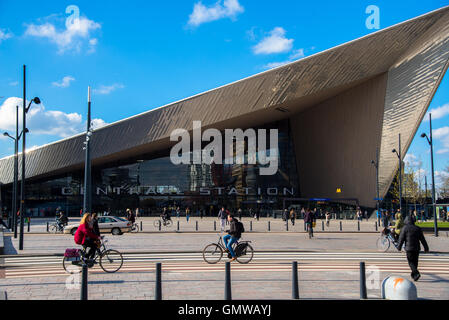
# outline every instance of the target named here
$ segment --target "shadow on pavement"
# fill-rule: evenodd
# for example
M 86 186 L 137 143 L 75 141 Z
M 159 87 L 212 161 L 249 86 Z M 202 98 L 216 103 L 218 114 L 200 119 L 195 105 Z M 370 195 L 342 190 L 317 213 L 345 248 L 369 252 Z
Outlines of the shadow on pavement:
M 14 255 L 18 254 L 17 250 L 14 247 L 14 245 L 12 241 L 12 237 L 10 236 L 5 236 L 4 239 L 4 255 Z

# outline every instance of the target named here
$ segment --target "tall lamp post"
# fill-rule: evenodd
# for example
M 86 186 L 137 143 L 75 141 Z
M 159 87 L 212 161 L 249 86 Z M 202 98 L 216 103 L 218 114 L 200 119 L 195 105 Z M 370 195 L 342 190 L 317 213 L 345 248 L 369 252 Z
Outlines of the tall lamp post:
M 10 138 L 14 141 L 15 146 L 14 157 L 14 172 L 13 185 L 12 208 L 12 214 L 10 224 L 10 229 L 14 228 L 14 238 L 17 238 L 17 210 L 18 188 L 18 143 L 22 135 L 23 131 L 18 136 L 18 106 L 16 106 L 16 137 L 12 137 L 7 131 L 3 135 Z M 25 130 L 28 132 L 28 129 Z M 12 228 L 11 226 L 12 223 Z
M 40 98 L 36 97 L 29 102 L 28 106 L 26 106 L 26 67 L 24 64 L 23 69 L 23 128 L 22 133 L 23 131 L 22 148 L 22 161 L 21 190 L 20 213 L 20 229 L 19 246 L 19 250 L 23 250 L 24 226 L 24 216 L 26 208 L 25 203 L 25 164 L 26 142 L 26 115 L 30 108 L 32 103 L 39 104 L 41 103 Z
M 376 152 L 376 158 L 375 162 L 373 159 L 371 162 L 375 167 L 376 171 L 376 185 L 377 203 L 377 216 L 378 224 L 380 227 L 380 203 L 379 184 L 379 150 L 377 147 Z
M 86 151 L 85 156 L 85 168 L 84 187 L 83 210 L 83 214 L 88 212 L 90 213 L 92 208 L 91 175 L 91 168 L 90 145 L 90 140 L 92 135 L 91 126 L 91 100 L 90 87 L 88 87 L 88 108 L 87 121 L 86 138 L 84 150 Z
M 399 160 L 399 196 L 400 210 L 401 216 L 402 214 L 402 166 L 401 147 L 401 136 L 399 133 L 399 152 L 395 149 L 392 150 L 392 152 L 396 154 Z
M 431 114 L 429 114 L 430 132 L 430 139 L 425 132 L 421 136 L 422 138 L 426 138 L 428 143 L 429 143 L 431 150 L 431 159 L 432 181 L 432 203 L 434 222 L 434 229 L 435 237 L 438 237 L 438 224 L 436 212 L 436 205 L 435 186 L 434 167 L 433 146 L 432 124 L 432 119 Z

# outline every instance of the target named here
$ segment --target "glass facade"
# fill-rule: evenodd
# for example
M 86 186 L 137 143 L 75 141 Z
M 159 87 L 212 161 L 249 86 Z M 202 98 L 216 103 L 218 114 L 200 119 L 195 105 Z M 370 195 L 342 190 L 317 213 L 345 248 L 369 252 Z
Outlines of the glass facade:
M 98 212 L 108 211 L 113 215 L 122 215 L 127 208 L 139 208 L 141 215 L 158 215 L 164 207 L 189 207 L 193 214 L 216 215 L 220 207 L 224 206 L 234 213 L 240 207 L 246 214 L 250 210 L 270 211 L 274 209 L 282 209 L 284 198 L 294 198 L 300 196 L 295 154 L 288 120 L 263 126 L 257 129 L 278 129 L 278 170 L 275 175 L 265 176 L 259 174 L 260 164 L 198 164 L 188 164 L 174 165 L 169 158 L 170 150 L 157 154 L 147 155 L 100 167 L 93 167 L 92 172 L 93 211 Z M 50 180 L 29 182 L 26 187 L 28 214 L 32 216 L 53 216 L 57 206 L 72 216 L 79 216 L 83 201 L 83 184 L 84 174 L 82 170 L 57 177 Z M 3 206 L 10 207 L 11 190 L 3 190 Z

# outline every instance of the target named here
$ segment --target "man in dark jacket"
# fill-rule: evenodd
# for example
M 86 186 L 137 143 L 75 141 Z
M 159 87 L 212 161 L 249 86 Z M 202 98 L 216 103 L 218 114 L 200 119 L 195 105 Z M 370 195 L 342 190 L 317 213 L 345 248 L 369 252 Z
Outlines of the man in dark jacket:
M 420 249 L 420 241 L 424 247 L 425 252 L 429 252 L 429 248 L 422 231 L 422 229 L 415 225 L 415 221 L 413 217 L 407 216 L 404 220 L 404 226 L 401 231 L 399 238 L 398 250 L 400 251 L 405 241 L 405 248 L 407 255 L 407 259 L 410 267 L 412 271 L 411 276 L 414 281 L 418 281 L 421 275 L 418 270 L 418 265 Z
M 232 247 L 233 244 L 241 238 L 242 227 L 242 223 L 237 220 L 238 219 L 231 215 L 228 215 L 228 220 L 230 224 L 230 230 L 228 231 L 228 235 L 224 236 L 223 239 L 225 246 L 228 250 L 232 257 L 230 261 L 232 261 L 236 260 L 236 255 Z

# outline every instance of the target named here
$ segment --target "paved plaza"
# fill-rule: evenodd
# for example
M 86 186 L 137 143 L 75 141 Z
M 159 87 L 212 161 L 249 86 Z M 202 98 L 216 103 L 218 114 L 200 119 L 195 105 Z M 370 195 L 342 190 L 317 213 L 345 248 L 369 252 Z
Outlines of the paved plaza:
M 251 240 L 256 252 L 254 260 L 249 265 L 231 264 L 232 289 L 233 299 L 291 299 L 291 261 L 299 261 L 299 287 L 301 299 L 359 299 L 359 262 L 365 261 L 368 269 L 374 267 L 379 269 L 379 276 L 368 289 L 368 298 L 380 298 L 380 284 L 385 277 L 392 274 L 400 275 L 408 279 L 410 273 L 404 252 L 394 250 L 384 253 L 377 252 L 376 243 L 379 233 L 316 233 L 315 238 L 310 241 L 305 233 L 286 232 L 244 233 L 244 240 Z M 115 274 L 106 274 L 97 267 L 89 271 L 89 298 L 122 300 L 154 299 L 155 277 L 155 262 L 162 262 L 163 298 L 171 300 L 220 300 L 224 298 L 224 259 L 218 265 L 208 265 L 202 259 L 200 252 L 206 244 L 218 241 L 218 234 L 213 232 L 163 233 L 126 233 L 121 236 L 106 235 L 109 246 L 124 253 L 125 261 L 123 268 Z M 9 234 L 5 234 L 5 255 L 0 260 L 4 267 L 0 272 L 0 291 L 6 291 L 10 300 L 23 299 L 80 299 L 80 289 L 66 286 L 68 276 L 62 268 L 61 257 L 66 248 L 75 247 L 72 235 L 25 234 L 24 251 L 17 255 L 18 241 Z M 423 275 L 417 285 L 419 298 L 427 299 L 449 299 L 449 237 L 443 234 L 438 238 L 426 235 L 432 253 L 422 254 L 420 267 Z

